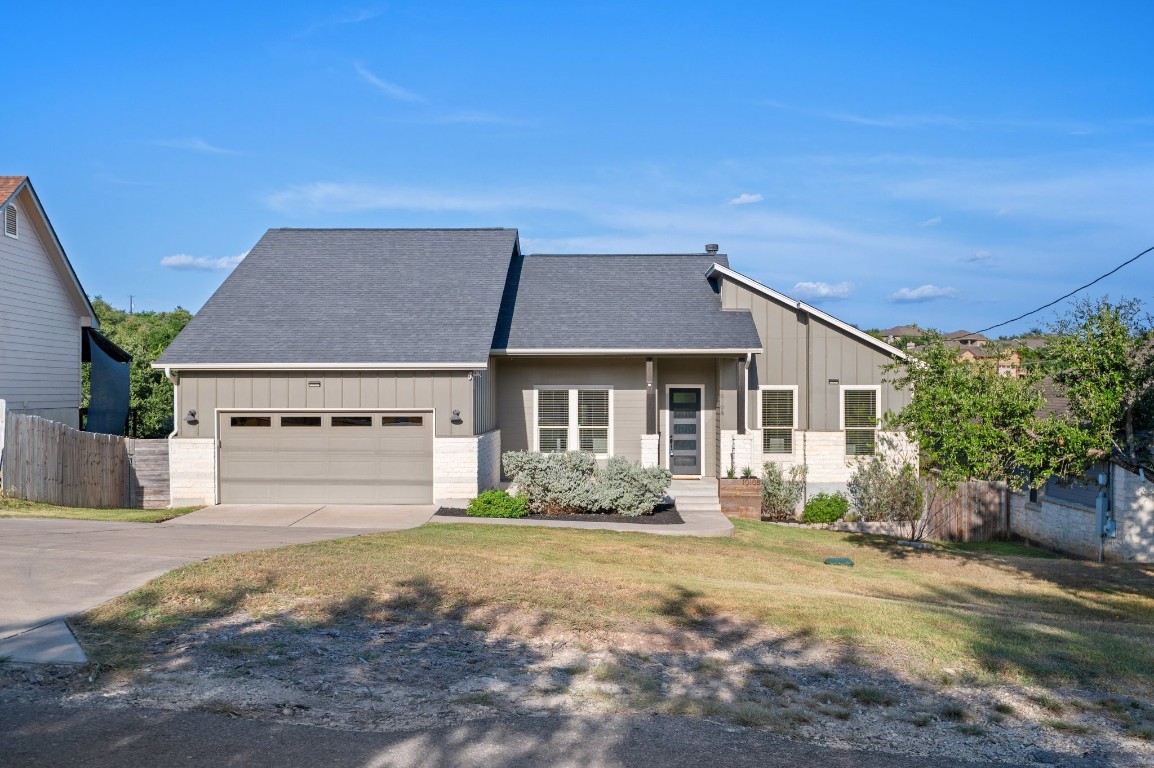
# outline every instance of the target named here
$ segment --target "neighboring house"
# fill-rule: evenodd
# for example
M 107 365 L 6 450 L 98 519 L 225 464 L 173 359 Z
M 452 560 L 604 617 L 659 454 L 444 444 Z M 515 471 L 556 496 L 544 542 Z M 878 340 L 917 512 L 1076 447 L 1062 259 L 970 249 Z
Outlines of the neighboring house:
M 996 366 L 998 375 L 1007 377 L 1020 378 L 1021 374 L 1021 356 L 1012 346 L 996 351 L 984 346 L 971 345 L 973 346 L 960 346 L 959 360 L 965 362 L 991 364 Z M 957 347 L 957 342 L 946 342 Z
M 97 358 L 99 371 L 94 368 L 93 399 L 114 404 L 119 410 L 119 422 L 112 418 L 110 428 L 100 430 L 122 433 L 128 406 L 127 356 L 96 331 L 99 321 L 27 176 L 0 176 L 0 211 L 3 215 L 3 233 L 0 237 L 0 396 L 8 411 L 36 415 L 77 428 L 81 427 L 81 363 Z M 111 390 L 103 386 L 105 371 L 118 386 Z
M 989 338 L 979 333 L 974 333 L 963 330 L 953 331 L 944 335 L 946 342 L 954 342 L 963 347 L 980 347 L 989 342 Z
M 713 477 L 767 460 L 809 464 L 811 483 L 843 487 L 857 459 L 876 450 L 878 417 L 907 403 L 909 394 L 882 382 L 882 367 L 903 353 L 857 329 L 733 271 L 714 245 L 695 255 L 522 255 L 515 229 L 413 230 L 271 230 L 265 235 L 155 364 L 175 383 L 177 428 L 170 445 L 173 504 L 214 502 L 419 503 L 470 497 L 501 482 L 500 454 L 512 450 L 581 450 L 668 467 L 675 476 Z
M 916 325 L 902 325 L 878 331 L 882 338 L 889 343 L 895 345 L 901 345 L 902 341 L 918 338 L 926 333 Z

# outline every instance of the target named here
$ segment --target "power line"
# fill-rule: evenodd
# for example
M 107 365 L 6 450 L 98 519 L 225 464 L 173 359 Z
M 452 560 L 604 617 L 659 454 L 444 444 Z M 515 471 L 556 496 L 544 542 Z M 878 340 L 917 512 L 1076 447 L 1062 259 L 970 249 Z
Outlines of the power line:
M 1035 309 L 1011 319 L 988 327 L 968 335 L 977 335 L 1009 324 L 1025 318 L 1055 305 L 1110 276 L 1147 254 L 1154 251 L 1154 245 L 1120 264 L 1110 271 L 1056 299 Z

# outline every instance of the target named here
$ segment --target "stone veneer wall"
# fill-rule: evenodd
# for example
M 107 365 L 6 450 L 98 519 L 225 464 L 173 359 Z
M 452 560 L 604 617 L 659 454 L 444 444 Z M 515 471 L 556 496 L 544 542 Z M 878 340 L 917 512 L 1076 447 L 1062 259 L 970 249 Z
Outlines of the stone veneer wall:
M 460 437 L 439 437 L 434 439 L 433 452 L 434 500 L 475 498 L 481 491 L 499 487 L 501 446 L 499 429 L 478 436 Z
M 640 455 L 640 463 L 645 467 L 655 467 L 660 465 L 659 452 L 660 436 L 656 434 L 649 435 L 644 433 L 640 438 L 641 442 Z
M 1037 503 L 1030 502 L 1026 493 L 1011 493 L 1010 526 L 1012 532 L 1044 546 L 1070 554 L 1093 559 L 1098 557 L 1100 539 L 1095 509 L 1048 498 L 1041 492 Z M 1117 526 L 1117 536 L 1103 541 L 1103 555 L 1106 560 L 1123 561 L 1154 562 L 1154 484 L 1114 465 L 1111 469 L 1111 502 Z
M 215 438 L 175 438 L 169 440 L 170 506 L 175 507 L 216 504 L 216 469 Z

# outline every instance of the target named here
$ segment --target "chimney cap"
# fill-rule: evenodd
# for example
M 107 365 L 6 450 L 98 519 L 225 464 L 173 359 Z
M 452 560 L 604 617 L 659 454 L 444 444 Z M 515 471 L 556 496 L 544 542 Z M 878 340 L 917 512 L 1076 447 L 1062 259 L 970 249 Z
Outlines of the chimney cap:
M 719 250 L 719 245 L 715 243 L 710 243 L 705 245 L 705 251 L 708 253 L 717 253 Z

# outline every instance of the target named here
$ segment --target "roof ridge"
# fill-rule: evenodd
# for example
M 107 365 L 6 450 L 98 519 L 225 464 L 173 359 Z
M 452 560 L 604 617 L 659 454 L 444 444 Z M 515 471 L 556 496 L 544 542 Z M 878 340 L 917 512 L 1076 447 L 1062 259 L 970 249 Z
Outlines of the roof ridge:
M 728 255 L 723 254 L 704 252 L 660 253 L 653 253 L 534 253 L 526 254 L 526 257 L 547 257 L 551 258 L 562 257 L 580 257 L 584 258 L 599 257 L 617 258 L 624 257 L 706 257 L 710 258 Z
M 463 232 L 482 231 L 505 232 L 518 231 L 514 227 L 433 227 L 406 228 L 372 227 L 271 227 L 268 231 L 315 231 L 332 232 L 345 231 L 368 232 Z

